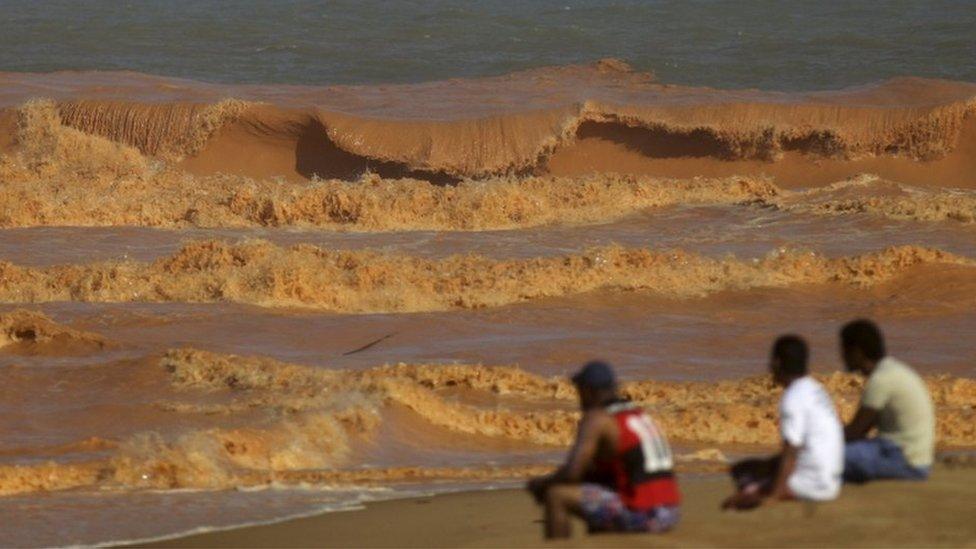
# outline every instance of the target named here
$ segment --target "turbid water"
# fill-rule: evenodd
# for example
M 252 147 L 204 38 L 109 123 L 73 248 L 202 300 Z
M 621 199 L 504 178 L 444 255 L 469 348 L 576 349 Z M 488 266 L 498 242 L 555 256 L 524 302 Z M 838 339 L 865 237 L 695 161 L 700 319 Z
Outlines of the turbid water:
M 976 328 L 976 91 L 974 11 L 964 3 L 839 5 L 670 3 L 393 4 L 231 3 L 140 5 L 6 2 L 0 32 L 0 513 L 17 525 L 0 529 L 0 546 L 105 543 L 278 518 L 426 490 L 514 482 L 557 461 L 577 419 L 565 375 L 591 357 L 617 364 L 628 395 L 650 407 L 674 441 L 683 473 L 718 471 L 728 456 L 775 444 L 775 392 L 763 376 L 768 345 L 779 332 L 796 331 L 811 339 L 814 365 L 846 415 L 855 407 L 860 381 L 838 372 L 835 332 L 846 319 L 869 316 L 883 323 L 893 351 L 925 375 L 938 405 L 940 452 L 975 447 L 976 355 L 969 336 Z
M 62 70 L 129 70 L 209 81 L 312 84 L 397 83 L 503 74 L 528 68 L 588 62 L 601 57 L 622 57 L 641 70 L 652 70 L 667 82 L 736 88 L 750 87 L 783 90 L 830 89 L 908 75 L 976 81 L 974 29 L 976 16 L 970 2 L 949 0 L 921 3 L 897 0 L 868 3 L 827 3 L 759 1 L 732 6 L 707 2 L 545 0 L 531 3 L 430 1 L 396 3 L 292 0 L 270 4 L 254 0 L 204 3 L 181 0 L 159 4 L 91 0 L 82 7 L 67 1 L 45 2 L 43 6 L 24 0 L 7 0 L 0 26 L 0 70 L 44 72 Z

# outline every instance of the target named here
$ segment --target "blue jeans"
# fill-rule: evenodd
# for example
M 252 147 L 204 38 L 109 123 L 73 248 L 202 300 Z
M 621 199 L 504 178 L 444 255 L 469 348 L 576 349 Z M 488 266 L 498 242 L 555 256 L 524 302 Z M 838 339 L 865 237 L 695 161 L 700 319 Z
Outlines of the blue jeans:
M 928 477 L 929 468 L 920 468 L 912 466 L 905 457 L 900 447 L 892 441 L 879 437 L 854 441 L 846 444 L 845 449 L 844 480 L 848 482 L 861 483 L 873 480 L 886 479 L 924 480 Z

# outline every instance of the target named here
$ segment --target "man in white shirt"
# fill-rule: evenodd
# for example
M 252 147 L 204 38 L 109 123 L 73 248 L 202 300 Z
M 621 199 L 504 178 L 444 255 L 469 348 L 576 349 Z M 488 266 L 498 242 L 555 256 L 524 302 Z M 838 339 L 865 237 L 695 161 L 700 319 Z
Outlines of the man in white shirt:
M 808 347 L 799 336 L 788 335 L 778 338 L 772 348 L 770 368 L 774 381 L 785 389 L 780 404 L 780 430 L 782 438 L 782 452 L 771 458 L 745 460 L 734 465 L 731 470 L 737 492 L 723 502 L 723 508 L 746 509 L 756 507 L 766 498 L 780 500 L 795 499 L 825 501 L 834 499 L 839 495 L 843 470 L 844 446 L 843 429 L 832 400 L 821 384 L 807 375 Z

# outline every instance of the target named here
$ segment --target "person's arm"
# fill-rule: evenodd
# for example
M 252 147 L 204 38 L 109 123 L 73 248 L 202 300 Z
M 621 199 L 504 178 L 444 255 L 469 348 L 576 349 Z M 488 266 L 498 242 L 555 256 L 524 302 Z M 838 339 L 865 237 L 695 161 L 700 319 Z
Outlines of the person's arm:
M 845 441 L 850 442 L 866 438 L 870 432 L 877 424 L 880 413 L 888 404 L 892 397 L 892 385 L 890 381 L 890 376 L 876 369 L 867 380 L 859 407 L 854 417 L 844 428 Z
M 845 426 L 844 431 L 845 441 L 848 442 L 859 440 L 866 438 L 872 428 L 876 425 L 879 413 L 878 410 L 865 406 L 862 404 L 857 411 L 853 419 Z
M 770 499 L 775 500 L 779 500 L 792 499 L 792 494 L 789 489 L 787 482 L 789 478 L 795 470 L 799 448 L 784 440 L 782 451 L 780 455 L 779 465 L 770 495 Z
M 576 442 L 572 448 L 565 464 L 556 471 L 553 476 L 553 482 L 561 483 L 566 482 L 580 482 L 594 461 L 606 423 L 604 414 L 596 412 L 589 414 L 581 423 Z
M 532 478 L 526 487 L 539 501 L 550 485 L 561 483 L 573 483 L 580 482 L 594 461 L 606 424 L 607 418 L 601 413 L 595 412 L 586 415 L 581 422 L 577 438 L 564 465 L 548 476 Z

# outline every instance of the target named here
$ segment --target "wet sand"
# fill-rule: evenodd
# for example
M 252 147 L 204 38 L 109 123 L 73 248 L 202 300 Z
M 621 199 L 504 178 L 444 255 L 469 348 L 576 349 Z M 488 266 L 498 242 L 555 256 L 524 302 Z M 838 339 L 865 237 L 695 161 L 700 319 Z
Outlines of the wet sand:
M 683 523 L 674 531 L 663 536 L 619 535 L 584 536 L 581 523 L 574 524 L 574 538 L 568 542 L 546 543 L 541 539 L 540 511 L 523 492 L 516 490 L 473 492 L 372 503 L 363 510 L 327 514 L 273 524 L 191 536 L 149 545 L 163 547 L 449 547 L 466 546 L 491 547 L 570 546 L 594 547 L 719 546 L 976 546 L 976 525 L 969 514 L 959 510 L 976 497 L 976 469 L 939 468 L 927 483 L 882 482 L 864 486 L 847 486 L 840 500 L 829 504 L 776 503 L 748 513 L 727 513 L 719 510 L 719 503 L 730 488 L 726 480 L 717 478 L 685 481 L 682 486 L 685 498 Z

